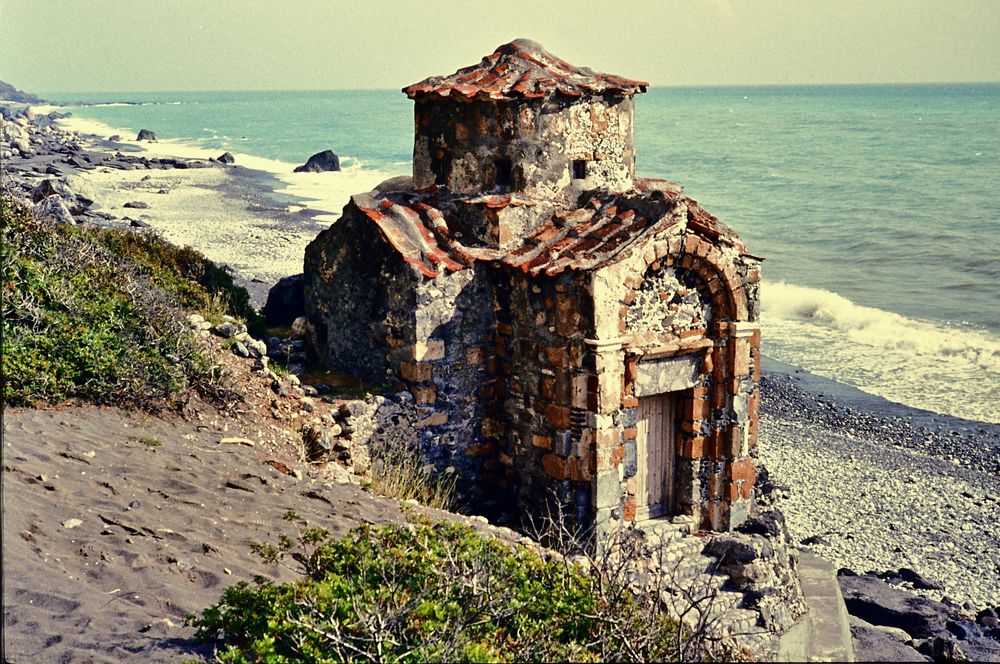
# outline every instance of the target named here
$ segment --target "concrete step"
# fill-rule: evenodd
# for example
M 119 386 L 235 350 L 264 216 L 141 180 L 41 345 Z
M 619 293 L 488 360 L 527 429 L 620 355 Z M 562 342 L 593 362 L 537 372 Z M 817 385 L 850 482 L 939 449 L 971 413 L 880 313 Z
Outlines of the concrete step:
M 799 558 L 798 573 L 807 610 L 797 623 L 782 636 L 778 644 L 775 661 L 786 662 L 800 661 L 817 662 L 854 662 L 855 656 L 851 636 L 848 614 L 832 564 L 817 555 L 802 551 Z

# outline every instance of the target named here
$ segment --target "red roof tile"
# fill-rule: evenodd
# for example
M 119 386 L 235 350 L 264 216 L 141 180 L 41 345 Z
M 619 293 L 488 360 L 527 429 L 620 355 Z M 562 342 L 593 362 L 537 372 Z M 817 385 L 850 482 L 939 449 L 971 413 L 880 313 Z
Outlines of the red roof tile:
M 680 193 L 679 187 L 663 181 L 641 181 L 646 185 L 629 194 L 601 194 L 591 199 L 586 207 L 556 213 L 524 239 L 521 245 L 506 251 L 463 243 L 454 237 L 449 220 L 458 203 L 473 203 L 493 207 L 502 202 L 506 205 L 533 205 L 532 201 L 506 196 L 455 197 L 441 192 L 400 192 L 355 196 L 354 200 L 363 213 L 376 223 L 392 246 L 423 276 L 432 278 L 442 271 L 455 272 L 480 261 L 499 262 L 527 273 L 553 276 L 569 269 L 587 271 L 619 261 L 625 251 L 649 237 L 686 221 L 690 229 L 714 242 L 723 242 L 744 251 L 743 246 L 735 232 Z M 686 218 L 675 212 L 681 203 L 687 204 Z
M 503 100 L 540 98 L 555 94 L 573 97 L 588 95 L 612 94 L 625 97 L 646 91 L 649 83 L 597 72 L 588 68 L 574 66 L 546 51 L 541 45 L 527 39 L 519 39 L 497 48 L 494 53 L 483 58 L 479 64 L 460 69 L 450 76 L 431 77 L 403 89 L 404 93 L 412 99 L 434 95 L 442 97 L 479 98 Z

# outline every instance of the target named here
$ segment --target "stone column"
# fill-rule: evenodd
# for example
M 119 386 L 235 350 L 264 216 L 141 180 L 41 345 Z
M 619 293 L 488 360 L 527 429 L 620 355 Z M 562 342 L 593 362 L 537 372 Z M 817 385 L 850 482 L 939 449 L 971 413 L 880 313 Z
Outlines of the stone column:
M 719 458 L 725 461 L 726 477 L 715 529 L 730 530 L 740 524 L 748 517 L 752 504 L 753 490 L 756 474 L 751 452 L 751 431 L 756 431 L 757 409 L 759 401 L 757 394 L 757 382 L 752 371 L 751 352 L 755 340 L 759 339 L 759 323 L 735 322 L 728 325 L 730 378 L 729 392 L 731 396 L 730 419 L 730 429 L 723 437 Z M 759 354 L 755 359 L 759 362 Z
M 588 426 L 593 429 L 595 438 L 594 453 L 595 457 L 594 464 L 595 471 L 592 492 L 595 515 L 595 536 L 598 544 L 622 522 L 623 472 L 624 449 L 622 428 L 615 423 L 613 414 L 620 409 L 624 376 L 623 337 L 604 340 L 589 339 L 585 340 L 592 353 L 593 373 L 588 379 Z

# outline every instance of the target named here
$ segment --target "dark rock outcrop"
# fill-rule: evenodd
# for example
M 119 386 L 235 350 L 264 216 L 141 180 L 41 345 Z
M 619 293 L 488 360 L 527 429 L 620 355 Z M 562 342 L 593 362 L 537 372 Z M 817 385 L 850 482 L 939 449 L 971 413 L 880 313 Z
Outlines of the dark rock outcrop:
M 310 157 L 304 165 L 295 168 L 293 172 L 311 172 L 340 171 L 339 157 L 331 150 L 325 150 Z
M 949 607 L 943 603 L 928 599 L 900 590 L 894 589 L 876 576 L 842 576 L 838 578 L 847 608 L 849 613 L 875 625 L 885 625 L 902 629 L 916 639 L 929 638 L 944 632 L 949 613 Z
M 226 164 L 234 164 L 235 160 L 234 156 L 228 151 L 223 153 L 223 154 L 216 158 L 216 161 Z
M 0 100 L 7 101 L 30 104 L 34 104 L 41 103 L 43 100 L 38 97 L 21 91 L 17 89 L 12 85 L 0 80 Z
M 138 134 L 136 140 L 139 141 L 143 141 L 156 142 L 157 140 L 155 133 L 153 131 L 146 129 L 141 129 Z
M 303 273 L 282 278 L 269 290 L 267 300 L 262 310 L 262 314 L 269 326 L 290 326 L 299 317 L 304 316 L 304 289 L 305 277 Z

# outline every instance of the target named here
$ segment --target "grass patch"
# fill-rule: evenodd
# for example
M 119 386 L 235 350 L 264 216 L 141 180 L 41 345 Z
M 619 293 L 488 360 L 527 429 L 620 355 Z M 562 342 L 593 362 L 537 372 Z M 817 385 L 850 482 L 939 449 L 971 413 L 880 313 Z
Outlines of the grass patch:
M 284 562 L 287 554 L 299 564 L 300 580 L 279 585 L 261 578 L 228 588 L 218 603 L 187 620 L 197 628 L 196 638 L 222 641 L 221 662 L 323 662 L 364 660 L 394 662 L 456 661 L 669 661 L 678 626 L 664 616 L 653 599 L 608 586 L 599 574 L 585 574 L 571 564 L 544 560 L 528 548 L 512 547 L 460 525 L 410 525 L 406 527 L 358 527 L 341 539 L 332 540 L 326 530 L 301 527 L 296 538 L 282 535 L 276 545 L 259 545 L 254 548 L 267 562 Z
M 171 404 L 189 387 L 212 399 L 222 398 L 218 372 L 188 329 L 185 319 L 188 310 L 208 311 L 214 307 L 251 322 L 257 320 L 245 291 L 235 286 L 230 275 L 190 248 L 178 248 L 149 233 L 76 227 L 35 218 L 26 207 L 5 196 L 0 196 L 2 308 L 4 404 L 31 406 L 77 400 L 101 404 L 131 405 L 151 409 Z
M 139 439 L 140 443 L 150 448 L 159 447 L 163 446 L 163 442 L 158 439 L 154 437 L 143 437 Z
M 435 473 L 430 466 L 423 464 L 416 450 L 387 447 L 372 450 L 372 479 L 370 487 L 376 493 L 401 500 L 414 499 L 426 506 L 452 511 L 456 510 L 456 475 Z

